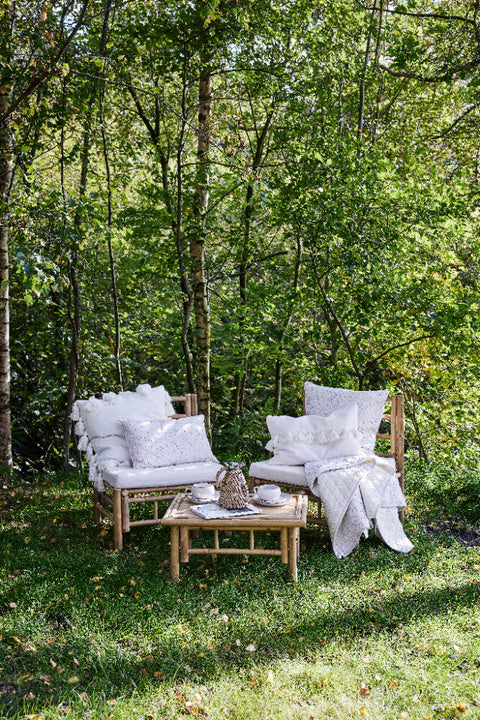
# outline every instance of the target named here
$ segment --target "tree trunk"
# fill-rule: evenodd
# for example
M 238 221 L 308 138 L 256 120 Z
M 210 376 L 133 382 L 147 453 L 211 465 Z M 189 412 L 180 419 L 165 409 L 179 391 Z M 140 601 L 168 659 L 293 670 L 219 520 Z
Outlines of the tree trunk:
M 9 302 L 9 200 L 13 169 L 13 141 L 7 120 L 2 120 L 0 124 L 0 466 L 11 467 L 12 463 L 10 388 L 10 337 Z M 11 53 L 10 48 L 12 28 L 14 17 L 14 5 L 6 1 L 0 21 L 1 42 L 0 53 L 8 69 Z M 5 117 L 9 104 L 11 83 L 8 70 L 2 72 L 0 91 L 0 118 Z
M 138 115 L 147 130 L 148 136 L 156 150 L 160 161 L 163 196 L 163 200 L 169 216 L 177 254 L 180 283 L 182 294 L 183 318 L 181 334 L 181 342 L 185 363 L 188 392 L 197 393 L 191 346 L 189 339 L 194 300 L 194 294 L 191 285 L 189 269 L 186 258 L 185 239 L 183 224 L 183 196 L 184 192 L 183 177 L 183 157 L 188 126 L 188 90 L 187 73 L 190 56 L 186 42 L 183 49 L 182 88 L 182 107 L 180 133 L 176 151 L 176 169 L 177 173 L 176 192 L 176 206 L 170 187 L 170 165 L 169 144 L 163 149 L 160 143 L 160 130 L 162 123 L 161 110 L 162 106 L 158 99 L 155 103 L 155 112 L 153 123 L 149 120 L 147 113 L 135 88 L 130 79 L 127 87 L 136 107 Z
M 107 241 L 109 256 L 115 335 L 115 348 L 114 352 L 117 381 L 120 390 L 124 390 L 122 368 L 120 352 L 121 350 L 121 333 L 117 284 L 116 272 L 112 241 L 112 195 L 110 161 L 105 125 L 104 110 L 104 101 L 105 87 L 101 85 L 99 95 L 99 112 L 103 152 L 107 185 L 107 224 L 108 230 Z M 103 24 L 99 50 L 102 57 L 106 57 L 106 50 L 108 35 L 108 28 L 110 16 L 112 8 L 112 0 L 106 0 L 105 7 Z M 102 75 L 105 75 L 105 68 Z
M 8 467 L 12 465 L 10 394 L 10 335 L 9 312 L 9 248 L 8 243 L 9 213 L 9 197 L 13 168 L 12 158 L 13 154 L 12 138 L 7 123 L 0 125 L 0 465 Z M 9 96 L 2 86 L 0 97 L 0 115 L 6 112 Z
M 183 227 L 183 157 L 187 124 L 187 93 L 188 89 L 187 76 L 187 71 L 189 55 L 185 45 L 182 74 L 182 122 L 176 157 L 177 171 L 177 178 L 176 215 L 174 216 L 168 190 L 168 162 L 165 158 L 162 162 L 162 172 L 165 200 L 172 219 L 172 228 L 175 238 L 182 294 L 183 318 L 181 337 L 182 348 L 185 361 L 188 393 L 196 393 L 195 375 L 189 339 L 193 302 L 193 293 L 185 258 Z
M 199 410 L 205 417 L 205 423 L 208 433 L 210 429 L 210 392 L 211 327 L 208 288 L 206 257 L 205 224 L 206 213 L 208 206 L 208 191 L 209 177 L 208 173 L 209 127 L 211 103 L 211 77 L 208 67 L 208 61 L 204 61 L 200 77 L 199 90 L 198 138 L 197 151 L 197 179 L 194 209 L 195 227 L 190 240 L 190 253 L 192 266 L 193 284 L 193 300 L 195 315 L 197 349 L 196 360 L 196 366 L 198 381 L 198 402 Z
M 81 309 L 80 292 L 77 273 L 77 257 L 78 240 L 74 238 L 69 267 L 69 302 L 69 317 L 72 333 L 70 353 L 67 395 L 64 423 L 64 468 L 68 470 L 72 423 L 71 422 L 71 415 L 77 387 L 79 362 L 79 342 L 81 327 Z M 83 219 L 82 208 L 83 202 L 86 195 L 92 135 L 92 114 L 99 81 L 94 80 L 91 87 L 83 138 L 81 161 L 81 173 L 79 187 L 79 199 L 74 219 L 74 223 L 77 238 L 81 236 Z M 108 26 L 111 10 L 112 0 L 105 0 L 104 16 L 99 47 L 100 54 L 104 56 L 106 45 Z M 114 284 L 114 297 L 116 289 Z M 119 379 L 121 385 L 121 373 Z
M 112 242 L 112 198 L 111 175 L 108 145 L 105 128 L 104 111 L 104 96 L 103 89 L 101 89 L 99 102 L 100 120 L 107 189 L 107 243 L 109 256 L 109 260 L 114 321 L 115 341 L 114 348 L 114 353 L 117 382 L 120 390 L 124 390 L 121 357 L 121 332 L 116 272 L 115 261 Z
M 69 290 L 70 296 L 69 317 L 72 334 L 69 361 L 69 371 L 66 404 L 64 420 L 64 469 L 68 469 L 71 433 L 71 415 L 77 387 L 79 360 L 79 339 L 81 327 L 81 309 L 80 294 L 77 273 L 77 255 L 78 239 L 74 238 L 71 249 L 71 256 L 69 266 Z M 82 148 L 81 173 L 79 187 L 79 198 L 74 220 L 75 231 L 78 238 L 81 234 L 82 218 L 82 205 L 86 194 L 91 142 L 91 120 L 96 89 L 94 86 L 90 96 Z
M 243 412 L 244 398 L 247 381 L 249 351 L 246 350 L 245 326 L 246 320 L 248 293 L 248 264 L 251 257 L 251 233 L 254 214 L 254 183 L 249 182 L 246 193 L 244 212 L 244 221 L 243 244 L 241 252 L 239 272 L 239 289 L 241 308 L 239 322 L 239 343 L 241 348 L 242 364 L 235 378 L 235 386 L 233 397 L 232 409 L 230 415 L 234 418 Z M 256 175 L 261 164 L 269 131 L 274 115 L 275 110 L 272 108 L 267 115 L 265 122 L 260 133 L 257 132 L 255 151 L 252 164 L 252 174 Z

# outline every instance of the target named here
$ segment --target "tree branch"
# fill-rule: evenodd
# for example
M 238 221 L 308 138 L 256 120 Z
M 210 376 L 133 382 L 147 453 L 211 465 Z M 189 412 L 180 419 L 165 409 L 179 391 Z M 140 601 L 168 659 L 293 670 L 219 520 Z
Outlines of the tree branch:
M 77 21 L 73 29 L 51 62 L 50 67 L 44 70 L 39 76 L 35 77 L 27 87 L 0 117 L 0 124 L 4 124 L 20 105 L 42 84 L 55 72 L 57 65 L 74 38 L 83 23 L 87 10 L 90 4 L 90 0 L 85 0 Z
M 457 118 L 444 131 L 438 134 L 433 136 L 433 139 L 440 139 L 446 136 L 450 132 L 468 115 L 474 110 L 480 107 L 480 103 L 475 103 L 468 108 Z
M 413 79 L 428 83 L 436 83 L 445 82 L 451 80 L 456 73 L 468 69 L 472 69 L 480 65 L 480 57 L 468 62 L 468 63 L 457 64 L 441 75 L 434 76 L 428 75 L 423 75 L 419 73 L 396 71 L 379 62 L 378 67 L 394 77 L 400 78 Z

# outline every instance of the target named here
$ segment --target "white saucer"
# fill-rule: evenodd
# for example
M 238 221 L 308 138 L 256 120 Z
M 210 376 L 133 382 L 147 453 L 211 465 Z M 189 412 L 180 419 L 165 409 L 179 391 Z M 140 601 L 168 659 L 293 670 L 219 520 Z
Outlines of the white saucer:
M 281 493 L 280 499 L 275 501 L 264 500 L 260 498 L 255 494 L 253 494 L 253 501 L 257 504 L 261 506 L 271 506 L 271 507 L 284 505 L 288 503 L 292 496 L 288 493 Z
M 220 492 L 216 492 L 214 496 L 210 498 L 206 499 L 195 499 L 193 498 L 191 493 L 187 494 L 187 499 L 190 503 L 200 505 L 206 504 L 217 501 L 219 497 Z

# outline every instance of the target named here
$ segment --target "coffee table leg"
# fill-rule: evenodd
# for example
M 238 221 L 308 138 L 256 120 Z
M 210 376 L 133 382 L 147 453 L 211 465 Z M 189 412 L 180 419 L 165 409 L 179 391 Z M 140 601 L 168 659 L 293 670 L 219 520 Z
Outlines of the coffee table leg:
M 297 532 L 296 534 L 297 528 L 291 526 L 288 530 L 288 547 L 289 569 L 290 576 L 293 582 L 296 582 L 297 578 Z
M 288 564 L 289 560 L 288 541 L 288 530 L 286 527 L 282 527 L 280 533 L 280 537 L 281 559 L 282 563 Z
M 179 561 L 179 527 L 172 525 L 171 530 L 171 558 L 170 563 L 171 575 L 171 579 L 174 583 L 179 581 L 179 572 L 180 568 Z
M 182 563 L 189 562 L 190 537 L 190 532 L 188 527 L 182 526 L 180 529 L 180 559 Z

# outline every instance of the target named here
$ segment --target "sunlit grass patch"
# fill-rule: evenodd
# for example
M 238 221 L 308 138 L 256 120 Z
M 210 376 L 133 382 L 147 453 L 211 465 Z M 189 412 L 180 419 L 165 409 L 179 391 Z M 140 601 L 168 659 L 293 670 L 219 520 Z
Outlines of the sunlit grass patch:
M 243 719 L 379 718 L 383 720 L 480 717 L 480 551 L 477 545 L 466 545 L 443 533 L 425 533 L 418 507 L 431 501 L 423 495 L 405 525 L 416 549 L 409 555 L 397 555 L 373 538 L 362 541 L 358 551 L 341 562 L 334 557 L 327 537 L 313 527 L 302 532 L 298 584 L 292 585 L 278 557 L 195 557 L 181 568 L 181 583 L 169 582 L 169 532 L 167 528 L 137 528 L 127 535 L 124 552 L 113 551 L 110 531 L 92 523 L 91 492 L 82 478 L 51 478 L 5 488 L 2 495 L 0 617 L 0 718 L 66 718 L 105 719 L 186 718 Z M 241 542 L 234 534 L 227 542 Z

